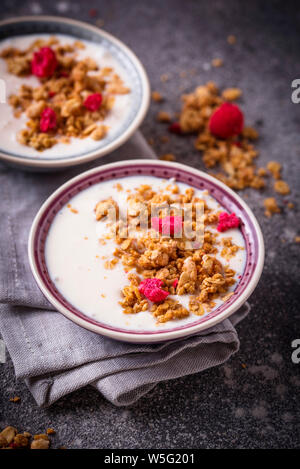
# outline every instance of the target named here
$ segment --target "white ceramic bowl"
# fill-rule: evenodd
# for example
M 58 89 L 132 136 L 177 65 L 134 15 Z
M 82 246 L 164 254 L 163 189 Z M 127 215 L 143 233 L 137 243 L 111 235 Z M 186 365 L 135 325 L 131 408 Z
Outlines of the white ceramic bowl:
M 77 154 L 75 144 L 72 156 L 45 157 L 42 152 L 37 156 L 8 153 L 2 149 L 0 144 L 0 159 L 12 166 L 29 170 L 56 170 L 84 163 L 96 159 L 109 153 L 116 149 L 126 142 L 138 128 L 142 122 L 148 109 L 150 100 L 150 90 L 149 81 L 143 66 L 134 53 L 122 42 L 110 34 L 94 26 L 82 22 L 60 17 L 42 16 L 38 17 L 22 17 L 18 19 L 11 19 L 0 22 L 0 41 L 14 36 L 30 34 L 65 34 L 79 40 L 86 40 L 99 44 L 108 50 L 113 57 L 118 61 L 128 76 L 128 84 L 131 89 L 130 98 L 130 111 L 116 132 L 109 132 L 106 138 L 99 141 L 95 149 Z
M 35 218 L 31 230 L 28 244 L 30 265 L 35 279 L 42 292 L 54 307 L 72 321 L 89 330 L 118 340 L 139 343 L 160 342 L 194 334 L 211 327 L 229 317 L 244 304 L 255 288 L 260 278 L 264 262 L 264 244 L 262 234 L 256 219 L 249 207 L 239 196 L 221 182 L 205 173 L 181 164 L 150 160 L 130 160 L 125 162 L 114 163 L 98 167 L 83 173 L 63 185 L 50 196 L 42 206 Z M 86 316 L 73 305 L 68 302 L 56 288 L 49 276 L 45 259 L 45 243 L 49 229 L 54 218 L 58 212 L 72 197 L 91 185 L 100 183 L 104 181 L 140 174 L 151 175 L 166 179 L 174 177 L 179 181 L 202 190 L 208 190 L 213 197 L 229 212 L 235 212 L 242 222 L 240 228 L 245 241 L 246 261 L 244 272 L 231 297 L 219 307 L 187 324 L 181 326 L 180 321 L 168 322 L 168 329 L 153 331 L 143 331 L 127 330 L 110 326 L 99 322 Z

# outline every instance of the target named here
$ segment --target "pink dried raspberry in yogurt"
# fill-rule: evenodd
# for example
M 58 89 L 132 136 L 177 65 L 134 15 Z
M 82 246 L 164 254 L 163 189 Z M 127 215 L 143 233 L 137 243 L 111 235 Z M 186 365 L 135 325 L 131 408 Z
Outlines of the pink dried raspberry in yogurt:
M 85 100 L 83 104 L 88 110 L 93 112 L 98 110 L 101 105 L 102 101 L 102 95 L 99 93 L 95 93 L 90 95 L 85 99 Z
M 51 77 L 54 73 L 58 64 L 55 53 L 50 47 L 43 47 L 37 52 L 35 52 L 33 58 L 31 62 L 31 68 L 32 74 L 36 75 L 37 77 L 42 78 Z
M 151 227 L 160 233 L 160 234 L 168 236 L 173 236 L 177 234 L 180 234 L 182 229 L 182 217 L 178 216 L 167 216 L 163 218 L 156 217 L 152 217 L 151 222 Z
M 52 108 L 48 107 L 42 111 L 40 118 L 40 131 L 44 133 L 46 133 L 51 130 L 55 130 L 57 123 L 56 114 L 55 112 Z
M 157 278 L 145 278 L 140 284 L 138 288 L 139 288 L 140 293 L 142 293 L 146 298 L 155 303 L 158 302 L 164 301 L 169 294 L 170 293 L 166 291 L 161 288 L 163 285 L 163 281 Z
M 234 228 L 238 228 L 240 224 L 240 219 L 234 214 L 236 213 L 229 214 L 225 212 L 221 212 L 219 215 L 219 222 L 217 226 L 217 231 L 222 232 L 226 231 L 229 229 Z

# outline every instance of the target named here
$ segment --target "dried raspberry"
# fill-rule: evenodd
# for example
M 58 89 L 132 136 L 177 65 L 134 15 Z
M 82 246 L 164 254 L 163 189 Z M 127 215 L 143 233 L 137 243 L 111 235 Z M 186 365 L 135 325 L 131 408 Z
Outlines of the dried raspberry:
M 89 11 L 89 15 L 91 18 L 96 17 L 98 13 L 97 9 L 93 8 L 92 7 Z
M 83 104 L 88 110 L 93 111 L 97 111 L 99 108 L 102 102 L 102 95 L 99 93 L 95 93 L 90 95 L 85 99 L 85 100 Z
M 172 284 L 172 285 L 176 290 L 176 288 L 178 284 L 178 279 L 175 279 Z
M 62 70 L 59 75 L 61 77 L 69 78 L 67 77 L 69 77 L 69 73 L 67 71 L 63 70 Z
M 48 97 L 51 98 L 55 96 L 56 94 L 57 93 L 53 91 L 49 91 L 48 93 Z
M 34 53 L 34 56 L 31 63 L 31 70 L 33 74 L 40 78 L 47 77 L 51 77 L 54 73 L 58 64 L 55 53 L 51 48 L 47 47 L 42 47 L 39 51 Z
M 47 131 L 51 130 L 55 129 L 57 123 L 56 116 L 54 110 L 48 107 L 42 111 L 40 119 L 40 131 L 44 133 L 49 132 Z
M 238 228 L 240 224 L 240 219 L 234 214 L 236 213 L 229 214 L 225 212 L 221 212 L 219 216 L 219 223 L 217 227 L 218 232 L 223 232 L 228 230 L 229 229 L 234 228 Z
M 157 278 L 146 278 L 140 283 L 139 288 L 138 286 L 140 292 L 148 299 L 153 302 L 159 302 L 165 300 L 165 299 L 169 294 L 170 293 L 166 291 L 161 288 L 163 284 L 163 281 Z
M 176 234 L 180 234 L 182 229 L 182 218 L 179 216 L 167 216 L 163 218 L 156 217 L 152 217 L 151 222 L 151 224 L 152 228 L 159 232 L 161 234 L 168 236 L 173 236 Z
M 177 122 L 172 123 L 168 128 L 168 131 L 172 133 L 178 134 L 182 134 L 182 130 L 180 124 Z
M 209 129 L 212 134 L 218 137 L 225 139 L 235 136 L 241 133 L 243 129 L 244 123 L 244 119 L 243 114 L 237 105 L 230 103 L 225 102 L 213 113 L 210 119 L 209 124 Z

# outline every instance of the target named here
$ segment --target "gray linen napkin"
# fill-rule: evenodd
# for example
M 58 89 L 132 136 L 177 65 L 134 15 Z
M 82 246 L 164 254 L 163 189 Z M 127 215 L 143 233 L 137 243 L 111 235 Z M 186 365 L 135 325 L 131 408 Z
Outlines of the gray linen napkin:
M 133 403 L 150 390 L 159 382 L 198 372 L 225 362 L 234 353 L 239 350 L 239 340 L 234 326 L 249 313 L 248 303 L 231 317 L 216 326 L 197 335 L 160 344 L 129 344 L 115 341 L 82 329 L 54 310 L 38 289 L 33 278 L 28 264 L 27 251 L 27 242 L 29 230 L 33 219 L 42 202 L 61 184 L 82 171 L 104 163 L 131 158 L 156 158 L 140 133 L 136 133 L 124 146 L 110 155 L 83 167 L 57 173 L 26 173 L 0 166 L 0 215 L 1 225 L 0 248 L 0 331 L 14 364 L 17 377 L 25 380 L 38 405 L 48 406 L 64 395 L 87 385 L 92 385 L 115 405 L 128 405 Z

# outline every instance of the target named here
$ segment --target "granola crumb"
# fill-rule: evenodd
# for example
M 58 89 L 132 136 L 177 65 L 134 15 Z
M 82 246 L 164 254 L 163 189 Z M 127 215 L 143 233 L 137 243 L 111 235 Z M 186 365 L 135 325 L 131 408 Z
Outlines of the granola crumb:
M 153 91 L 151 95 L 153 101 L 158 102 L 158 103 L 163 101 L 163 96 L 157 91 Z
M 278 206 L 276 201 L 274 197 L 269 197 L 271 198 L 266 198 L 264 201 L 265 211 L 265 215 L 270 218 L 273 214 L 278 213 L 280 213 L 280 209 Z
M 237 40 L 236 36 L 234 35 L 229 35 L 227 38 L 227 40 L 228 44 L 232 45 L 236 44 Z
M 119 259 L 115 258 L 109 261 L 106 261 L 104 264 L 105 269 L 110 270 L 114 269 L 114 268 L 119 261 Z
M 161 82 L 167 82 L 169 79 L 169 75 L 167 74 L 162 74 L 160 77 Z
M 216 58 L 211 61 L 212 66 L 217 68 L 223 66 L 224 64 L 223 60 L 220 58 Z
M 56 432 L 53 428 L 49 428 L 46 430 L 46 434 L 48 435 L 52 435 L 56 434 Z
M 277 162 L 273 161 L 269 161 L 267 165 L 267 168 L 274 178 L 275 179 L 280 179 L 281 175 L 281 164 Z
M 117 191 L 120 192 L 124 189 L 123 188 L 122 184 L 118 183 L 117 182 L 114 186 L 114 189 L 115 187 Z
M 95 216 L 97 221 L 101 220 L 107 216 L 113 220 L 114 218 L 118 216 L 119 210 L 118 204 L 111 198 L 108 198 L 97 203 L 94 210 L 95 212 Z
M 17 403 L 21 401 L 21 398 L 19 396 L 15 396 L 15 397 L 8 399 L 11 401 L 9 402 Z
M 221 242 L 223 247 L 223 248 L 221 252 L 221 256 L 225 258 L 228 261 L 233 257 L 235 256 L 239 249 L 241 249 L 240 247 L 232 243 L 232 238 L 228 237 L 230 238 L 223 238 Z
M 222 93 L 222 97 L 227 101 L 233 101 L 238 99 L 242 95 L 242 91 L 238 88 L 226 88 Z
M 231 292 L 227 294 L 222 297 L 222 300 L 225 302 L 229 299 L 234 295 L 234 292 Z
M 97 19 L 96 19 L 95 23 L 98 28 L 102 28 L 104 26 L 105 22 L 103 19 L 99 18 Z
M 267 175 L 267 170 L 265 168 L 261 167 L 262 168 L 258 168 L 257 172 L 258 176 L 262 177 L 266 177 Z
M 170 137 L 168 135 L 164 135 L 160 137 L 160 141 L 163 143 L 168 143 L 170 141 Z
M 49 441 L 48 435 L 45 433 L 41 434 L 37 434 L 33 436 L 34 440 L 38 440 L 42 439 L 46 441 Z
M 108 129 L 108 127 L 104 125 L 98 125 L 100 126 L 96 126 L 96 128 L 92 131 L 90 135 L 93 140 L 97 141 L 102 139 L 106 136 Z
M 175 161 L 176 159 L 175 155 L 171 153 L 167 153 L 167 154 L 162 155 L 158 158 L 165 161 Z
M 166 123 L 170 123 L 171 121 L 171 116 L 168 112 L 164 111 L 160 111 L 157 115 L 157 120 L 160 122 Z
M 290 193 L 290 188 L 288 184 L 285 181 L 281 180 L 276 180 L 274 184 L 274 190 L 278 193 L 284 195 L 286 195 Z
M 23 434 L 17 434 L 14 438 L 12 445 L 13 445 L 13 448 L 19 449 L 23 448 L 27 448 L 29 443 L 29 439 Z
M 300 236 L 296 236 L 294 239 L 295 243 L 300 243 Z
M 33 450 L 42 450 L 49 449 L 50 443 L 51 442 L 44 439 L 34 439 L 31 444 L 30 448 Z
M 8 426 L 1 431 L 0 436 L 1 441 L 2 439 L 2 444 L 6 442 L 6 446 L 13 442 L 13 440 L 17 433 L 17 429 L 16 428 L 11 426 Z

